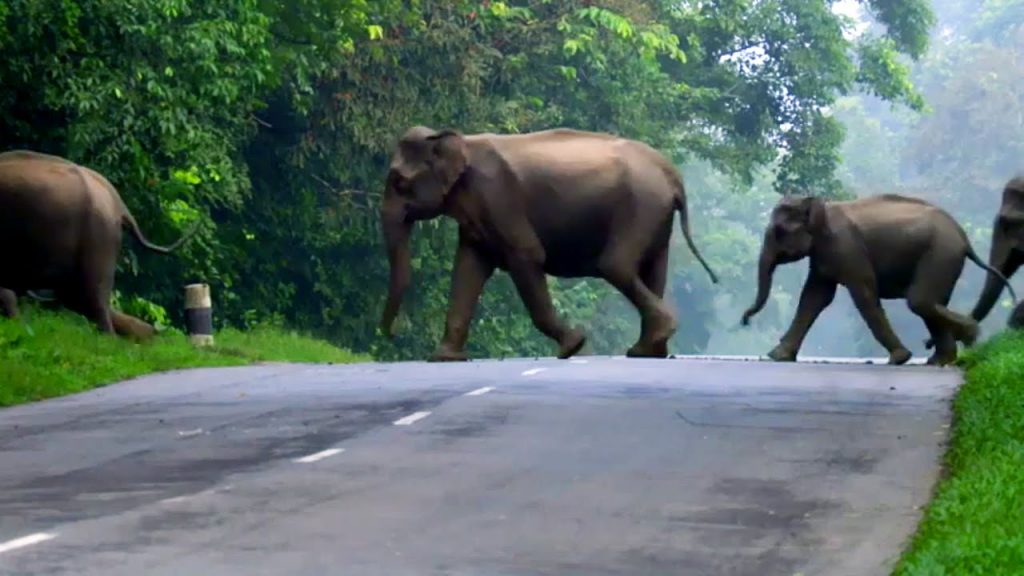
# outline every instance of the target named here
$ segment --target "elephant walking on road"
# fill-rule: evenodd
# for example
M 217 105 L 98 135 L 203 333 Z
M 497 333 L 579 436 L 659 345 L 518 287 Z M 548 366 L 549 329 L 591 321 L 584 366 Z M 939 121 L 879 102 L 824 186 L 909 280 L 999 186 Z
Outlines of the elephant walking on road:
M 678 171 L 666 158 L 644 143 L 599 133 L 557 129 L 519 135 L 464 134 L 415 126 L 403 135 L 391 160 L 381 214 L 390 266 L 389 290 L 381 327 L 388 336 L 411 276 L 410 235 L 415 221 L 447 215 L 460 225 L 444 337 L 431 359 L 438 361 L 466 360 L 464 349 L 474 308 L 484 286 L 496 268 L 508 271 L 538 330 L 559 343 L 558 358 L 568 358 L 582 349 L 586 339 L 580 328 L 569 328 L 558 318 L 544 276 L 604 278 L 630 300 L 643 318 L 640 338 L 627 354 L 636 357 L 665 357 L 677 324 L 673 311 L 663 302 L 674 213 L 680 212 L 682 232 L 690 248 L 716 284 L 717 278 L 698 252 L 690 236 L 684 186 Z
M 823 309 L 832 302 L 838 284 L 844 285 L 877 341 L 889 351 L 889 364 L 904 364 L 912 356 L 893 331 L 879 300 L 905 298 L 911 310 L 923 319 L 937 347 L 928 364 L 945 365 L 956 359 L 958 341 L 970 346 L 976 340 L 979 329 L 976 321 L 946 308 L 963 267 L 965 257 L 1000 278 L 1008 286 L 1005 277 L 982 261 L 973 250 L 963 229 L 946 211 L 923 200 L 892 194 L 887 194 L 850 201 L 828 201 L 808 196 L 786 196 L 774 207 L 764 237 L 758 272 L 758 291 L 754 304 L 743 314 L 743 324 L 762 309 L 767 300 L 775 266 L 810 257 L 810 268 L 792 324 L 768 356 L 776 361 L 794 361 L 809 329 Z
M 6 247 L 0 266 L 0 311 L 9 317 L 17 314 L 16 295 L 35 289 L 52 288 L 61 304 L 93 321 L 102 332 L 144 337 L 153 329 L 139 319 L 111 309 L 110 304 L 118 255 L 122 238 L 122 228 L 126 227 L 142 246 L 157 253 L 169 254 L 188 238 L 187 233 L 169 248 L 152 244 L 144 236 L 113 185 L 99 173 L 60 157 L 24 150 L 0 152 L 0 246 Z

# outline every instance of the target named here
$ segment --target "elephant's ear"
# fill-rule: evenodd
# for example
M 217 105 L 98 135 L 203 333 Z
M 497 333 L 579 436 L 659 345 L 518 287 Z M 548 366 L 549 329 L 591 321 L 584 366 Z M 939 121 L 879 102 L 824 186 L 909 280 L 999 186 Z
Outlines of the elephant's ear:
M 825 201 L 819 197 L 809 196 L 804 201 L 807 208 L 807 218 L 808 228 L 811 233 L 815 235 L 822 233 L 827 229 L 828 223 Z
M 446 194 L 466 169 L 468 158 L 468 151 L 464 137 L 459 132 L 452 130 L 445 130 L 426 138 L 430 145 L 434 168 L 442 178 Z

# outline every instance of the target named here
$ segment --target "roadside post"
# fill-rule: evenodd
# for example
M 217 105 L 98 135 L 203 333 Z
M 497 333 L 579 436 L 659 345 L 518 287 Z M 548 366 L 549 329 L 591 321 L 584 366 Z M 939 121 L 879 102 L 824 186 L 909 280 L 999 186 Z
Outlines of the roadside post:
M 212 302 L 209 285 L 204 283 L 186 285 L 185 290 L 185 312 L 186 328 L 190 342 L 195 346 L 210 346 L 214 344 L 212 317 Z

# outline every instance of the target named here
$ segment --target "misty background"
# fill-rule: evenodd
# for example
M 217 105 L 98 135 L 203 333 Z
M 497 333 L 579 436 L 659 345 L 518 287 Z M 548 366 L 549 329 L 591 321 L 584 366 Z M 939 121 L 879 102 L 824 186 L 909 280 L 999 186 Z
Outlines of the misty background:
M 913 81 L 929 107 L 921 114 L 891 105 L 870 94 L 856 94 L 840 98 L 832 111 L 846 130 L 838 176 L 850 196 L 897 193 L 924 198 L 948 210 L 966 229 L 976 252 L 987 262 L 993 219 L 999 207 L 1003 186 L 1010 178 L 1024 170 L 1024 26 L 1024 3 L 935 0 L 932 4 L 937 20 L 926 57 L 911 66 Z M 791 320 L 808 267 L 807 260 L 777 268 L 770 302 L 749 328 L 737 327 L 743 310 L 754 300 L 758 248 L 770 208 L 778 198 L 770 170 L 764 170 L 753 187 L 737 186 L 702 163 L 683 166 L 698 247 L 711 254 L 717 270 L 726 264 L 721 285 L 714 287 L 682 269 L 693 270 L 698 266 L 676 234 L 673 256 L 674 280 L 670 288 L 680 317 L 681 331 L 698 341 L 687 352 L 714 354 L 764 354 L 773 347 Z M 876 342 L 842 286 L 833 303 L 822 313 L 808 335 L 799 354 L 811 356 L 886 356 L 884 348 Z M 904 300 L 882 301 L 896 334 L 916 356 L 931 354 L 922 345 L 928 334 L 921 319 L 909 311 Z M 954 310 L 968 314 L 981 291 L 986 272 L 967 260 L 950 304 Z M 1005 289 L 999 302 L 982 324 L 982 339 L 1004 328 L 1012 303 Z M 835 9 L 858 19 L 858 31 L 872 26 L 858 3 L 842 2 Z M 1024 293 L 1024 279 L 1020 275 L 1010 280 L 1018 294 Z M 710 310 L 694 304 L 693 297 L 711 299 Z M 623 314 L 636 314 L 619 302 L 609 307 Z

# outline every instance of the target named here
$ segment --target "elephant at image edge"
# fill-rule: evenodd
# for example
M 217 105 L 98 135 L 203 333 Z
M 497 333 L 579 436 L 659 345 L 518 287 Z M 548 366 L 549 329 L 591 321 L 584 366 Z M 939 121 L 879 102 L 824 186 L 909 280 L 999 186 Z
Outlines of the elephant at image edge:
M 691 250 L 716 284 L 718 279 L 698 252 L 690 236 L 683 182 L 674 165 L 647 144 L 606 134 L 559 129 L 517 135 L 469 134 L 417 126 L 402 135 L 390 162 L 381 214 L 390 267 L 389 291 L 381 322 L 388 337 L 411 277 L 410 237 L 415 221 L 447 215 L 458 223 L 458 241 L 444 335 L 431 361 L 465 361 L 464 348 L 476 302 L 495 268 L 508 271 L 537 329 L 559 344 L 558 358 L 569 358 L 582 348 L 587 338 L 579 328 L 569 328 L 557 315 L 546 283 L 546 274 L 561 277 L 604 277 L 638 309 L 642 320 L 640 338 L 627 355 L 664 358 L 677 325 L 675 315 L 663 300 L 674 213 L 680 212 L 682 232 Z
M 110 307 L 116 264 L 122 237 L 122 227 L 126 227 L 143 247 L 158 253 L 169 254 L 191 235 L 185 234 L 169 248 L 152 244 L 144 236 L 113 185 L 99 173 L 60 157 L 24 150 L 0 152 L 0 245 L 18 247 L 6 253 L 0 271 L 0 312 L 9 317 L 18 315 L 16 294 L 42 288 L 53 288 L 59 303 L 94 322 L 101 331 L 139 338 L 149 337 L 155 332 L 149 324 Z
M 1011 278 L 1024 262 L 1024 176 L 1018 176 L 1009 180 L 1004 187 L 1000 208 L 993 222 L 992 240 L 988 264 L 1000 273 L 1003 278 Z M 999 277 L 990 272 L 987 276 L 983 290 L 970 316 L 980 323 L 987 316 L 996 302 L 1003 288 L 1003 284 Z M 1007 322 L 1008 326 L 1015 329 L 1024 327 L 1024 303 L 1015 306 Z
M 998 274 L 977 257 L 961 226 L 945 211 L 923 200 L 892 194 L 887 194 L 850 201 L 826 201 L 816 197 L 794 195 L 783 197 L 773 209 L 765 232 L 758 268 L 758 291 L 754 304 L 742 315 L 743 326 L 766 304 L 775 267 L 810 257 L 810 266 L 793 322 L 768 357 L 778 361 L 794 361 L 809 329 L 823 309 L 832 302 L 838 284 L 844 284 L 875 338 L 889 353 L 889 364 L 903 364 L 912 357 L 892 329 L 879 299 L 905 298 L 911 310 L 923 319 L 937 347 L 927 363 L 945 365 L 956 359 L 956 341 L 972 345 L 979 331 L 977 322 L 946 307 L 962 270 L 965 257 L 981 267 Z

